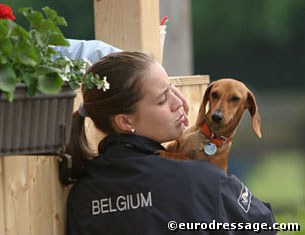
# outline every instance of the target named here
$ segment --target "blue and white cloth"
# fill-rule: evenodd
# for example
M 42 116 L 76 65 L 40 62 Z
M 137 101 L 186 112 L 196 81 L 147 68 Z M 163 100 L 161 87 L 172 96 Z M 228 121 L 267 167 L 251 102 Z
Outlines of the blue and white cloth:
M 67 39 L 68 43 L 69 41 L 70 46 L 54 46 L 53 49 L 58 52 L 63 56 L 66 56 L 72 60 L 78 59 L 83 60 L 87 60 L 93 63 L 103 57 L 109 54 L 116 52 L 122 51 L 122 50 L 104 42 L 97 40 L 85 40 Z

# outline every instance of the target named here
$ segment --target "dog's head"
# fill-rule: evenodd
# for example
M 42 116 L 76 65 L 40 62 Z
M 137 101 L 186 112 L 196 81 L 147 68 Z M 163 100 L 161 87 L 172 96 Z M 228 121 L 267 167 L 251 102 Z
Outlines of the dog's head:
M 251 115 L 252 119 L 252 127 L 255 134 L 261 139 L 260 121 L 260 117 L 257 106 L 255 98 L 253 94 L 243 83 L 233 79 L 221 79 L 211 83 L 206 90 L 200 108 L 196 123 L 197 126 L 201 126 L 205 120 L 211 129 L 215 134 L 219 133 L 228 132 L 234 132 L 240 121 L 245 109 L 248 109 Z M 206 107 L 209 103 L 208 111 L 206 113 Z

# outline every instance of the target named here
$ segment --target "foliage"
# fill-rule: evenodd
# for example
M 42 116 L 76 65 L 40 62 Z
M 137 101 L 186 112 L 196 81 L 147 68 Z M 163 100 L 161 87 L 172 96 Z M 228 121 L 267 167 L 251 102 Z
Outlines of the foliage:
M 304 153 L 297 151 L 283 151 L 279 152 L 271 152 L 261 157 L 263 160 L 252 169 L 247 178 L 247 184 L 258 198 L 271 202 L 274 209 L 278 211 L 289 210 L 294 210 L 301 207 L 305 207 L 304 201 L 305 195 L 305 191 L 304 187 L 305 182 L 304 171 L 305 159 Z
M 217 1 L 211 0 L 192 0 L 192 6 L 194 50 L 195 74 L 209 74 L 213 80 L 223 77 L 234 77 L 260 89 L 276 90 L 285 89 L 297 90 L 302 91 L 305 87 L 305 78 L 304 61 L 305 57 L 304 30 L 304 14 L 305 2 L 302 0 L 258 0 L 254 1 L 234 0 L 230 1 L 222 0 Z
M 75 89 L 79 87 L 79 83 L 84 83 L 84 88 L 91 88 L 95 85 L 102 89 L 107 84 L 107 80 L 102 80 L 92 74 L 85 76 L 85 72 L 90 63 L 85 61 L 72 61 L 66 57 L 61 57 L 53 50 L 51 46 L 67 46 L 69 45 L 58 26 L 67 26 L 66 20 L 58 15 L 56 11 L 48 7 L 43 7 L 44 16 L 41 12 L 35 11 L 31 8 L 20 8 L 19 11 L 28 21 L 30 26 L 28 31 L 8 18 L 4 19 L 0 19 L 0 91 L 3 91 L 9 100 L 13 101 L 14 92 L 16 85 L 21 82 L 27 86 L 28 95 L 33 96 L 38 91 L 47 94 L 55 94 L 59 92 L 65 81 L 68 81 L 71 87 Z
M 305 228 L 305 209 L 304 207 L 300 207 L 299 209 L 293 212 L 287 213 L 289 212 L 283 213 L 277 213 L 275 214 L 275 218 L 277 223 L 286 223 L 284 224 L 293 223 L 297 223 L 300 227 L 300 232 L 290 231 L 281 231 L 277 234 L 280 235 L 288 235 L 301 234 L 302 231 L 304 234 Z
M 255 196 L 270 203 L 273 209 L 277 223 L 299 223 L 302 232 L 305 228 L 305 191 L 304 187 L 305 181 L 304 173 L 305 157 L 304 153 L 296 151 L 283 151 L 266 154 L 263 158 L 264 160 L 257 165 L 248 176 L 247 184 Z M 291 231 L 282 231 L 277 234 L 296 234 L 296 232 Z

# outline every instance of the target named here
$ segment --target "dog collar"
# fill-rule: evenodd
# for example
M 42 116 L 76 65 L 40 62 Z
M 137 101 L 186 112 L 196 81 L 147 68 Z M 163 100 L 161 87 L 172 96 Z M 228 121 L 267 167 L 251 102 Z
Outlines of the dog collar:
M 218 147 L 221 147 L 222 145 L 230 143 L 233 137 L 226 137 L 224 136 L 216 137 L 214 133 L 209 129 L 208 125 L 204 122 L 202 126 L 200 128 L 201 132 L 205 137 L 209 139 L 210 142 L 214 144 Z

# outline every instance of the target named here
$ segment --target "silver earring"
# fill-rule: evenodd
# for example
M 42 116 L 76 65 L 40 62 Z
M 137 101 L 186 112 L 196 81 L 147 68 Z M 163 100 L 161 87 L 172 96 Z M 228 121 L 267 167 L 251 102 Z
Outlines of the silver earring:
M 133 133 L 134 135 L 136 131 L 133 127 L 131 130 L 132 135 Z

